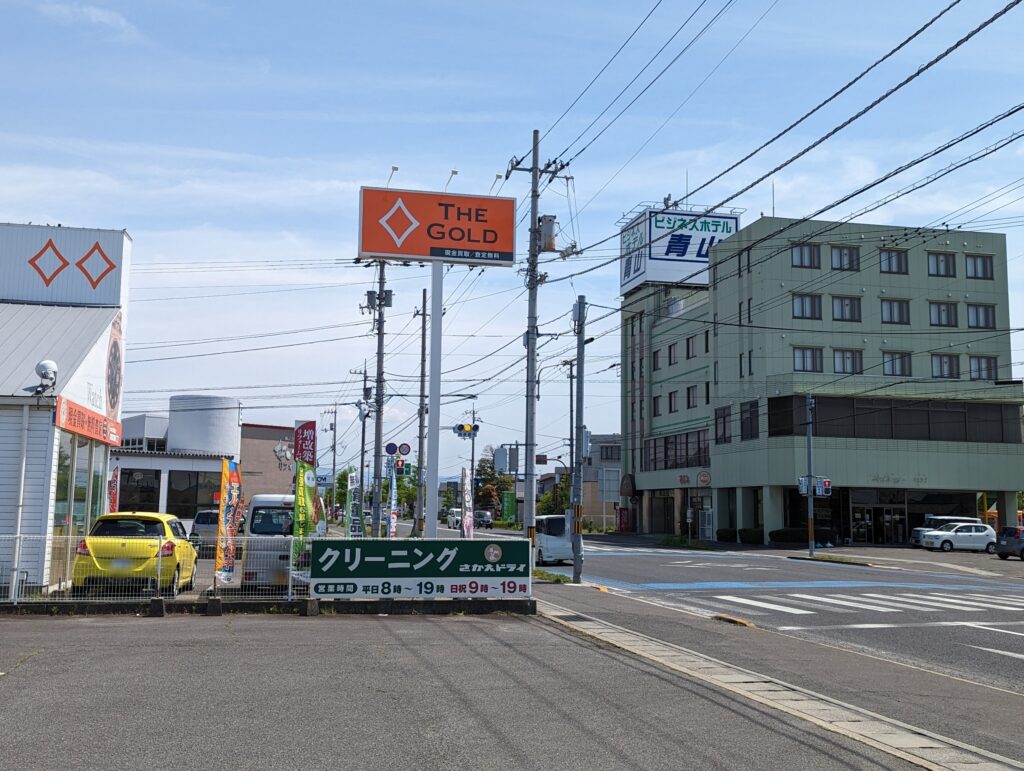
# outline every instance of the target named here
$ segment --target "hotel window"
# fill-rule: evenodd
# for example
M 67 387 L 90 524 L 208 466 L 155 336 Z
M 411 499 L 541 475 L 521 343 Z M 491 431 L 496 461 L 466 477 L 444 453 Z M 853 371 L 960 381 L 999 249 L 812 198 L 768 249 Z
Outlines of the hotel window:
M 710 381 L 705 381 L 705 402 L 704 400 L 705 405 L 710 404 Z
M 747 323 L 752 325 L 752 310 L 753 298 L 748 298 L 747 305 Z
M 847 247 L 831 246 L 832 267 L 834 270 L 853 271 L 860 271 L 859 251 L 859 247 Z
M 993 257 L 989 255 L 969 255 L 966 256 L 966 274 L 967 278 L 978 279 L 986 279 L 990 280 L 994 278 L 993 269 Z
M 677 349 L 677 343 L 673 343 L 668 346 L 668 364 L 671 365 L 676 364 L 678 360 Z
M 861 322 L 861 298 L 857 297 L 839 296 L 832 297 L 833 313 L 833 320 L 850 321 Z
M 698 387 L 695 385 L 692 386 L 688 386 L 686 394 L 687 398 L 687 408 L 690 409 L 698 406 Z
M 932 370 L 932 377 L 946 379 L 959 379 L 960 375 L 959 366 L 959 356 L 951 354 L 934 354 L 931 356 Z
M 989 356 L 969 356 L 970 380 L 995 380 L 997 376 L 997 357 Z
M 738 369 L 739 373 L 739 378 L 743 380 L 744 374 L 744 354 L 740 352 L 739 357 L 739 365 Z
M 697 354 L 697 336 L 691 336 L 686 339 L 686 359 L 693 359 Z
M 668 407 L 669 413 L 674 413 L 678 411 L 678 391 L 671 391 L 668 395 Z
M 861 350 L 834 349 L 834 372 L 837 374 L 863 374 L 863 354 Z
M 799 372 L 823 372 L 823 352 L 822 348 L 808 347 L 798 347 L 793 349 L 794 361 L 794 371 Z
M 896 376 L 907 377 L 911 376 L 912 372 L 911 364 L 912 356 L 910 352 L 883 352 L 882 356 L 883 362 L 883 375 L 888 376 Z
M 794 294 L 792 297 L 792 310 L 793 318 L 798 319 L 822 319 L 821 300 L 821 295 L 803 294 Z
M 709 353 L 710 345 L 710 338 L 709 331 L 705 329 L 704 334 L 704 353 Z
M 741 440 L 753 440 L 759 438 L 759 412 L 757 399 L 741 404 L 741 414 L 740 418 L 741 430 Z
M 957 304 L 948 302 L 929 302 L 929 308 L 930 326 L 958 327 L 957 310 Z
M 910 324 L 909 305 L 909 300 L 882 299 L 881 304 L 881 319 L 882 323 L 895 324 Z
M 885 249 L 879 250 L 880 260 L 880 272 L 894 274 L 908 274 L 908 257 L 907 252 L 903 250 Z
M 996 325 L 995 316 L 995 306 L 991 305 L 980 305 L 968 304 L 968 327 L 973 328 L 994 329 Z
M 716 443 L 719 444 L 731 443 L 731 406 L 727 406 L 716 409 L 715 414 L 715 421 Z
M 754 375 L 753 368 L 753 350 L 748 350 L 748 375 Z
M 661 415 L 661 396 L 654 396 L 652 400 L 652 412 L 654 417 L 657 417 Z
M 791 252 L 792 266 L 802 268 L 820 269 L 820 246 L 817 244 L 795 244 L 791 246 Z
M 660 350 L 654 350 L 652 353 L 652 371 L 656 371 L 660 369 Z
M 737 325 L 742 327 L 743 323 L 743 306 L 744 304 L 741 300 L 738 305 L 738 310 Z
M 951 253 L 933 252 L 928 252 L 928 272 L 930 276 L 947 277 L 956 277 L 956 272 L 955 255 Z

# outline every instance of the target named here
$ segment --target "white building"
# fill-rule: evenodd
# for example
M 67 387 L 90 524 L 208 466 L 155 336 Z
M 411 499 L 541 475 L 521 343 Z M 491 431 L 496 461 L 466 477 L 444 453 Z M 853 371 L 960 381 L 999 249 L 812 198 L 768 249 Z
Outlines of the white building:
M 132 241 L 125 231 L 26 225 L 0 224 L 0 491 L 0 591 L 11 592 L 13 576 L 24 585 L 47 586 L 71 557 L 67 545 L 87 532 L 94 518 L 107 509 L 109 449 L 120 445 L 128 268 Z M 50 536 L 68 536 L 56 541 L 46 541 Z

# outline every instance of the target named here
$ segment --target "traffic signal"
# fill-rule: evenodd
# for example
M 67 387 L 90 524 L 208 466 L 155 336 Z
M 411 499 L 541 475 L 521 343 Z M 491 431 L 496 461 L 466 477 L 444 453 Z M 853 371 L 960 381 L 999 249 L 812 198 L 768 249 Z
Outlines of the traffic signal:
M 395 461 L 395 470 L 396 476 L 401 476 L 406 473 L 405 468 L 406 460 L 400 458 Z
M 831 485 L 831 480 L 827 478 L 823 479 L 822 486 L 822 495 L 825 497 L 830 497 L 832 492 Z
M 454 433 L 463 438 L 475 437 L 479 430 L 479 424 L 460 424 L 454 425 L 453 429 Z

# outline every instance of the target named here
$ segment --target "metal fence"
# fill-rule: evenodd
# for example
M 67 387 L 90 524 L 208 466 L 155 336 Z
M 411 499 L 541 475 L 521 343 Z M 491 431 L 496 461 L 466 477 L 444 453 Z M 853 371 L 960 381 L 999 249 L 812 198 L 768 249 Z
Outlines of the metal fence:
M 145 601 L 155 597 L 199 601 L 215 596 L 225 599 L 294 599 L 308 596 L 310 540 L 300 541 L 290 536 L 234 538 L 233 551 L 217 571 L 214 544 L 199 542 L 194 545 L 179 540 L 157 537 L 0 536 L 0 603 L 114 602 Z

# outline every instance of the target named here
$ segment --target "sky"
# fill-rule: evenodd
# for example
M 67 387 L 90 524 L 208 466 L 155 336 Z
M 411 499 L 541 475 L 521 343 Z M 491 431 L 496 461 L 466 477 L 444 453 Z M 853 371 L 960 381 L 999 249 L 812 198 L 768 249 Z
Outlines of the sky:
M 695 206 L 722 202 L 839 125 L 1005 6 L 1008 0 L 964 0 L 840 97 L 732 172 L 719 174 L 827 97 L 949 5 L 950 0 L 819 2 L 811 0 L 389 2 L 140 0 L 113 2 L 38 2 L 1 0 L 0 63 L 6 75 L 0 104 L 0 221 L 126 229 L 134 240 L 127 336 L 126 413 L 166 411 L 170 394 L 207 392 L 239 397 L 246 422 L 292 425 L 338 405 L 339 465 L 358 457 L 357 401 L 365 362 L 373 378 L 376 344 L 369 315 L 360 311 L 375 270 L 355 263 L 359 187 L 390 185 L 401 188 L 513 196 L 528 210 L 529 174 L 504 175 L 511 158 L 529 154 L 532 129 L 542 130 L 541 158 L 570 161 L 562 179 L 545 188 L 539 210 L 559 218 L 559 248 L 590 245 L 615 234 L 624 212 L 705 186 L 688 201 Z M 792 164 L 732 199 L 744 225 L 773 210 L 780 216 L 801 217 L 1015 105 L 1024 93 L 1021 54 L 1024 8 L 1015 7 L 952 54 Z M 442 428 L 460 421 L 474 405 L 480 429 L 476 448 L 523 440 L 526 223 L 520 221 L 515 269 L 450 267 L 445 277 L 444 394 L 476 394 L 476 400 L 443 397 Z M 542 254 L 540 377 L 538 450 L 568 460 L 569 386 L 562 360 L 575 353 L 569 316 L 576 295 L 585 295 L 590 307 L 585 421 L 593 433 L 619 432 L 618 301 L 617 238 L 568 258 Z M 857 220 L 912 226 L 942 223 L 1007 233 L 1012 326 L 1024 325 L 1024 145 L 1022 140 Z M 393 266 L 385 272 L 395 300 L 387 315 L 385 440 L 416 442 L 421 292 L 430 285 L 429 268 Z M 1020 113 L 822 216 L 838 220 L 1023 128 Z M 442 429 L 440 476 L 451 476 L 469 459 L 469 443 Z M 1014 336 L 1013 358 L 1024 362 L 1024 336 Z

